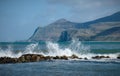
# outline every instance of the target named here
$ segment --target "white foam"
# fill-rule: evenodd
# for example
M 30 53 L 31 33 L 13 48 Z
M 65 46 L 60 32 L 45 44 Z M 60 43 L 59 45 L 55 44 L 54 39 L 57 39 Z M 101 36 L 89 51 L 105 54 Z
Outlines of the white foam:
M 4 56 L 9 57 L 18 57 L 22 55 L 22 52 L 16 53 L 18 54 L 13 53 L 13 51 L 11 50 L 13 50 L 11 46 L 8 46 L 8 48 L 4 50 L 0 48 L 0 57 L 6 57 Z
M 56 43 L 50 42 L 46 42 L 47 46 L 47 50 L 50 51 L 46 54 L 48 55 L 53 56 L 62 56 L 63 55 L 70 56 L 74 54 L 78 55 L 78 56 L 82 54 L 86 54 L 89 53 L 90 50 L 88 46 L 85 47 L 80 41 L 77 41 L 73 40 L 71 44 L 67 47 L 63 48 L 60 48 L 60 45 Z
M 36 44 L 31 44 L 27 45 L 24 52 L 22 53 L 26 54 L 28 53 L 31 54 L 36 52 L 34 51 L 35 49 L 38 45 L 38 43 L 34 43 Z
M 34 51 L 34 50 L 38 45 L 38 43 L 34 43 L 36 44 L 31 44 L 27 46 L 26 47 L 25 51 L 21 51 L 17 53 L 14 53 L 13 50 L 12 46 L 9 45 L 8 48 L 4 49 L 4 50 L 0 48 L 0 57 L 6 57 L 4 56 L 9 57 L 19 57 L 24 54 L 37 54 L 39 53 Z
M 85 58 L 85 57 L 89 59 L 92 59 L 92 57 L 97 56 L 108 56 L 112 59 L 118 58 L 117 57 L 119 54 L 120 56 L 120 53 L 116 53 L 112 54 L 113 53 L 109 54 L 96 54 L 90 53 L 90 47 L 88 46 L 83 45 L 80 41 L 77 41 L 73 40 L 71 44 L 69 46 L 62 48 L 64 47 L 59 47 L 61 46 L 57 43 L 53 42 L 46 42 L 46 46 L 48 51 L 46 52 L 42 51 L 38 50 L 40 51 L 36 51 L 34 50 L 38 47 L 38 43 L 30 44 L 27 46 L 26 45 L 25 51 L 21 51 L 17 53 L 15 53 L 11 50 L 13 50 L 11 46 L 7 46 L 9 47 L 4 50 L 0 48 L 0 57 L 5 57 L 3 56 L 12 57 L 19 57 L 24 54 L 42 54 L 46 56 L 64 56 L 62 55 L 70 56 L 74 54 L 81 58 Z

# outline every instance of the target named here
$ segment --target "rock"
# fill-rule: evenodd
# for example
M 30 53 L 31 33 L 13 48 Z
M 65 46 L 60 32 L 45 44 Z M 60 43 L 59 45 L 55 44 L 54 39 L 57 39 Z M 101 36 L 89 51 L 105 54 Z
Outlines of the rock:
M 84 59 L 82 58 L 77 58 L 80 59 Z
M 68 57 L 64 55 L 62 56 L 56 56 L 52 58 L 54 59 L 61 59 L 68 60 Z
M 117 59 L 120 59 L 120 53 L 117 57 Z
M 57 56 L 53 57 L 53 59 L 61 59 L 61 57 L 60 56 Z
M 106 56 L 106 58 L 111 58 L 108 56 Z
M 25 62 L 35 62 L 43 60 L 44 60 L 48 59 L 42 55 L 38 54 L 26 54 L 22 55 L 20 58 L 19 56 L 20 61 Z
M 61 59 L 68 60 L 68 57 L 64 55 L 59 58 Z
M 54 58 L 51 56 L 47 56 L 46 55 L 45 60 L 50 60 Z
M 106 58 L 111 58 L 108 56 L 96 56 L 91 58 L 95 59 L 99 59 Z
M 72 59 L 78 58 L 76 59 L 80 58 L 74 54 L 73 55 L 69 57 Z
M 84 59 L 87 60 L 89 59 L 85 57 Z
M 98 56 L 96 56 L 91 58 L 95 59 L 100 59 L 100 57 Z
M 0 64 L 11 63 L 16 63 L 17 62 L 17 58 L 4 57 L 0 57 Z
M 26 57 L 22 56 L 18 58 L 18 59 L 19 64 L 21 62 L 25 62 L 25 58 Z
M 117 57 L 117 59 L 120 59 L 120 57 Z

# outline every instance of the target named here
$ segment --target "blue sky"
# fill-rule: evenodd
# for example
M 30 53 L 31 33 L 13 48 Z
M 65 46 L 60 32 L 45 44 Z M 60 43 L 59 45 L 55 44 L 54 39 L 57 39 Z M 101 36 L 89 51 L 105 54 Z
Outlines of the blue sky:
M 120 11 L 120 0 L 0 0 L 0 42 L 8 41 L 12 41 L 23 40 L 28 39 L 33 33 L 35 29 L 39 26 L 43 27 L 59 19 L 64 18 L 70 21 L 75 22 L 84 22 L 92 20 L 109 15 L 110 15 L 118 11 Z

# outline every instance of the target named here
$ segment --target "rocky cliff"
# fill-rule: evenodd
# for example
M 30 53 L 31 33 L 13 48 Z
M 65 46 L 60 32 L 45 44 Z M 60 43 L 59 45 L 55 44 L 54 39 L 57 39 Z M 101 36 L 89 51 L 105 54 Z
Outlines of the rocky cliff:
M 116 13 L 106 17 L 101 18 L 96 20 L 83 23 L 78 23 L 67 21 L 66 19 L 62 19 L 58 20 L 57 21 L 50 24 L 44 27 L 38 27 L 35 31 L 33 35 L 27 40 L 30 41 L 69 41 L 73 39 L 79 39 L 81 41 L 120 41 L 120 12 L 118 12 Z

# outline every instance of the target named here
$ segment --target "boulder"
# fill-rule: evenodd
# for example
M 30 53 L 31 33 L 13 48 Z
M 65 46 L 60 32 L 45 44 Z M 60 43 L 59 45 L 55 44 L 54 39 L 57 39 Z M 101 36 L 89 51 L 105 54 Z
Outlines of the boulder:
M 20 61 L 25 62 L 35 62 L 43 60 L 46 60 L 46 57 L 42 56 L 44 55 L 38 54 L 26 54 L 22 55 L 20 58 L 19 56 Z
M 85 57 L 84 59 L 87 60 L 89 59 Z
M 0 57 L 0 62 L 1 64 L 10 63 L 17 63 L 17 58 L 5 57 Z
M 59 58 L 61 59 L 68 60 L 68 57 L 64 55 Z
M 64 55 L 63 56 L 59 56 L 51 57 L 54 59 L 61 59 L 68 60 L 68 57 Z
M 57 56 L 53 57 L 53 59 L 61 59 L 61 57 L 60 56 Z
M 78 58 L 76 59 L 80 58 L 76 55 L 74 53 L 73 55 L 69 57 L 72 59 Z
M 118 59 L 120 59 L 119 55 L 117 58 Z
M 50 60 L 54 58 L 51 56 L 47 56 L 46 55 L 45 60 Z
M 117 57 L 117 59 L 120 59 L 120 53 Z
M 96 56 L 91 58 L 95 59 L 99 59 L 106 58 L 111 58 L 108 56 Z
M 18 62 L 20 63 L 21 62 L 25 62 L 26 61 L 24 56 L 22 56 L 18 58 Z

